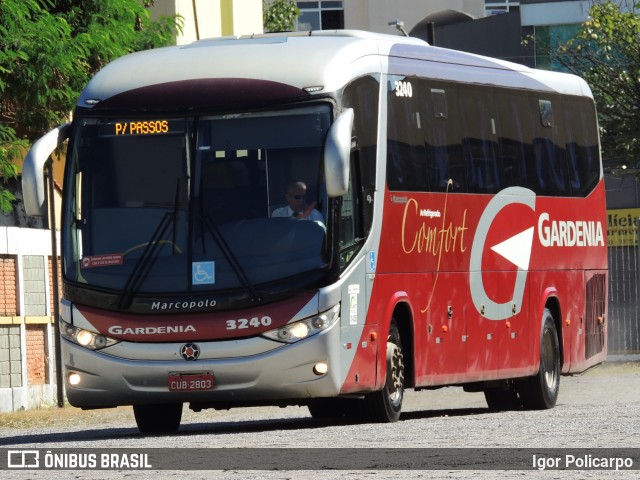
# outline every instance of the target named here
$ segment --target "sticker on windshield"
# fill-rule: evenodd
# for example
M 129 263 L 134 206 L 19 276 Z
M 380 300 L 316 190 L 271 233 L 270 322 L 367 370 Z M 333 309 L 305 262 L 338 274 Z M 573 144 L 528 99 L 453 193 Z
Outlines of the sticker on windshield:
M 192 262 L 192 285 L 198 285 L 215 284 L 215 262 L 211 261 L 206 262 Z
M 82 258 L 82 268 L 104 267 L 105 266 L 122 265 L 123 261 L 123 254 L 104 254 L 102 255 L 88 256 Z

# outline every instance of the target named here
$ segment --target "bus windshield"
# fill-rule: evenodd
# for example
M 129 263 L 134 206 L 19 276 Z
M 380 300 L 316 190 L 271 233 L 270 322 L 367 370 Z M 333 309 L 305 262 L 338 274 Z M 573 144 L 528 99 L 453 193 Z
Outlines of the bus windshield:
M 81 118 L 75 131 L 66 179 L 65 276 L 67 280 L 120 293 L 121 307 L 136 293 L 175 293 L 240 290 L 255 296 L 258 286 L 328 267 L 327 206 L 322 167 L 323 144 L 330 121 L 330 108 L 326 104 L 279 111 L 196 117 L 130 118 Z M 298 203 L 297 213 L 291 209 L 289 201 Z

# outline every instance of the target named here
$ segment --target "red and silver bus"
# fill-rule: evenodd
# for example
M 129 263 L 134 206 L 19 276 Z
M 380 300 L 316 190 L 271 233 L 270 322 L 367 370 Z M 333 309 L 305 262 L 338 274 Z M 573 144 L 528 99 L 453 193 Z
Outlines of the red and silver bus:
M 490 409 L 551 408 L 556 403 L 561 375 L 578 373 L 604 361 L 606 354 L 607 269 L 604 186 L 594 99 L 586 83 L 575 76 L 536 70 L 498 60 L 433 47 L 417 39 L 350 31 L 318 32 L 215 39 L 128 55 L 108 65 L 90 81 L 78 100 L 72 123 L 52 131 L 33 146 L 24 164 L 23 185 L 28 213 L 44 214 L 43 166 L 54 148 L 68 138 L 63 200 L 61 342 L 66 394 L 71 405 L 85 409 L 132 405 L 141 432 L 171 432 L 179 427 L 184 402 L 193 410 L 258 405 L 307 405 L 313 418 L 357 416 L 374 421 L 398 420 L 405 391 L 453 386 L 484 393 Z

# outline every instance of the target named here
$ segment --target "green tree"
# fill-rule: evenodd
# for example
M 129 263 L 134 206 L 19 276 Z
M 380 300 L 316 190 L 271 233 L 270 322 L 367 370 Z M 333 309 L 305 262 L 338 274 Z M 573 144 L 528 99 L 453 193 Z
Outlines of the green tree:
M 0 123 L 0 176 L 1 180 L 0 187 L 0 211 L 9 212 L 12 210 L 15 197 L 12 192 L 4 187 L 8 181 L 16 178 L 18 172 L 14 160 L 23 152 L 26 147 L 26 142 L 17 140 L 15 136 L 15 132 L 9 127 Z
M 589 84 L 594 94 L 598 108 L 602 139 L 603 157 L 605 164 L 610 167 L 618 167 L 625 165 L 637 169 L 640 156 L 640 142 L 638 138 L 640 131 L 640 1 L 614 2 L 610 0 L 604 3 L 594 3 L 590 9 L 589 20 L 583 24 L 577 35 L 559 48 L 555 53 L 557 60 L 571 71 L 583 77 Z
M 300 15 L 300 11 L 295 1 L 291 0 L 274 0 L 271 2 L 264 1 L 263 6 L 263 18 L 264 30 L 267 32 L 280 32 L 293 31 L 296 21 Z
M 26 144 L 67 119 L 81 91 L 94 73 L 111 60 L 134 51 L 173 44 L 176 32 L 181 28 L 180 18 L 168 17 L 152 22 L 147 6 L 154 2 L 147 0 L 0 0 L 0 172 L 5 182 L 17 173 L 11 162 L 23 154 Z M 0 209 L 7 211 L 11 206 L 11 194 L 0 185 Z

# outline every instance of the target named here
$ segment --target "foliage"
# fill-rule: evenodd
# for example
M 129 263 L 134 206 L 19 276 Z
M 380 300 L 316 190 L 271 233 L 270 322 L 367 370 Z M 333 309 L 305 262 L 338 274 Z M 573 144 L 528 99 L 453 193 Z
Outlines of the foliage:
M 264 30 L 267 32 L 278 32 L 293 31 L 296 21 L 300 15 L 300 11 L 295 1 L 291 0 L 275 0 L 271 2 L 264 2 L 263 15 Z
M 8 181 L 17 177 L 17 168 L 13 161 L 16 158 L 26 149 L 26 141 L 20 141 L 16 139 L 14 130 L 0 123 L 0 174 L 3 184 L 6 184 Z M 10 212 L 13 207 L 12 205 L 16 198 L 11 191 L 0 186 L 0 211 L 5 212 Z
M 640 2 L 636 0 L 621 3 L 609 0 L 604 3 L 594 3 L 590 10 L 590 19 L 584 23 L 576 36 L 564 44 L 555 52 L 557 60 L 573 72 L 583 77 L 590 85 L 597 103 L 602 136 L 603 156 L 605 163 L 612 167 L 625 165 L 636 166 L 640 157 L 640 143 L 638 139 L 640 128 Z
M 3 91 L 0 106 L 0 118 L 2 122 L 14 128 L 18 134 L 32 140 L 63 121 L 72 109 L 77 96 L 93 74 L 111 60 L 133 51 L 162 46 L 172 43 L 177 26 L 175 20 L 163 19 L 161 23 L 151 21 L 149 12 L 139 0 L 112 0 L 107 2 L 100 0 L 3 0 L 0 4 L 0 47 L 4 55 L 0 59 L 0 87 Z
M 55 126 L 66 121 L 82 89 L 92 75 L 110 61 L 129 52 L 168 45 L 173 42 L 175 32 L 181 28 L 179 19 L 174 17 L 152 21 L 146 6 L 151 0 L 0 0 L 0 172 L 6 180 L 16 175 L 7 164 L 17 157 L 25 145 L 24 139 L 31 141 Z M 6 209 L 6 193 L 0 185 L 0 208 Z

